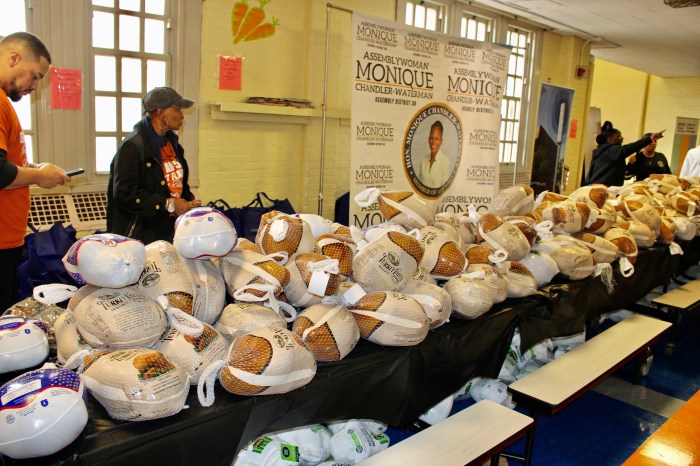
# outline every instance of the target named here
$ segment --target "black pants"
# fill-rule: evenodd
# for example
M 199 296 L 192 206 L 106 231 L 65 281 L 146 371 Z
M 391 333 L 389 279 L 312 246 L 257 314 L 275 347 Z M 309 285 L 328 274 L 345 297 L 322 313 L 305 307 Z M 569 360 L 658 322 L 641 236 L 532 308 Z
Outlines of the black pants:
M 18 291 L 19 285 L 17 269 L 19 264 L 20 257 L 23 247 L 7 249 L 0 249 L 0 314 L 4 313 L 8 308 L 15 304 L 18 300 Z

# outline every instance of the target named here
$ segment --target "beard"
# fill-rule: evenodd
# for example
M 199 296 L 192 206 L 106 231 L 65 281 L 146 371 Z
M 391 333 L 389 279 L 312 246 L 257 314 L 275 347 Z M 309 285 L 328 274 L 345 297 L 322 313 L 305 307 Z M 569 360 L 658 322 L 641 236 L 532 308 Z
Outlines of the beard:
M 14 102 L 16 102 L 20 101 L 23 96 L 23 95 L 18 92 L 18 91 L 14 89 L 8 93 L 8 97 Z
M 16 102 L 20 101 L 23 96 L 23 93 L 16 87 L 16 83 L 14 79 L 9 83 L 10 89 L 6 91 L 7 96 L 14 102 Z

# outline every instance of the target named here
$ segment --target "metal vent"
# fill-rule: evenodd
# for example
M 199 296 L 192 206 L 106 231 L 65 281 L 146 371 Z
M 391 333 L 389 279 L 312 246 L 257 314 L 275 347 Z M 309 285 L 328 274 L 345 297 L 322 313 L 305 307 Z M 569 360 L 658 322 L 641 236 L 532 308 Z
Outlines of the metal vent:
M 92 193 L 87 193 L 73 194 L 72 199 L 77 217 L 82 222 L 93 222 L 106 220 L 106 208 L 107 196 L 105 192 L 94 192 Z
M 66 224 L 70 224 L 79 232 L 91 232 L 95 230 L 104 230 L 106 226 L 106 192 L 88 192 L 84 193 L 49 195 L 32 195 L 29 221 L 37 230 L 47 230 L 58 221 Z
M 695 6 L 700 6 L 700 0 L 664 0 L 665 4 L 674 8 L 679 8 Z
M 70 218 L 64 195 L 40 195 L 36 196 L 31 196 L 31 203 L 29 217 L 29 221 L 35 228 L 40 229 L 51 226 L 57 222 L 70 222 Z
M 500 173 L 499 178 L 499 186 L 500 190 L 513 186 L 513 172 L 509 173 Z M 523 172 L 518 174 L 517 172 L 515 182 L 517 184 L 522 184 L 529 185 L 531 176 L 529 172 Z

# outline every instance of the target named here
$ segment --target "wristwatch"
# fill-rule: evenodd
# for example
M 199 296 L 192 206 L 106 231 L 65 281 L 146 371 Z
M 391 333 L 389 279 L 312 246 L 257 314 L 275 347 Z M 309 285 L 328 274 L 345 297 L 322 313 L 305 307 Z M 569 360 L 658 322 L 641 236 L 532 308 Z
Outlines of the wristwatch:
M 167 198 L 165 203 L 166 209 L 169 213 L 171 213 L 175 212 L 175 205 L 174 198 Z

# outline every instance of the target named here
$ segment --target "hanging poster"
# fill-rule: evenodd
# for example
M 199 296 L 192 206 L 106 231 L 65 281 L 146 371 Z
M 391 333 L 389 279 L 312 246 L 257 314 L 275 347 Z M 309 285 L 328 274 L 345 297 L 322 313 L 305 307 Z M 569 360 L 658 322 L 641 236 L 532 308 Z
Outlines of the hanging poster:
M 436 203 L 436 212 L 466 212 L 469 205 L 485 210 L 498 190 L 498 161 L 501 99 L 503 94 L 510 50 L 502 46 L 446 36 L 359 14 L 353 14 L 353 51 L 352 82 L 350 224 L 362 228 L 384 221 L 376 204 L 361 209 L 352 200 L 356 194 L 371 186 L 384 190 L 414 191 L 425 200 Z
M 671 159 L 671 171 L 677 175 L 679 174 L 687 153 L 691 149 L 697 146 L 697 142 L 699 119 L 677 117 L 676 121 L 673 148 L 673 153 Z
M 219 55 L 219 89 L 228 90 L 241 90 L 242 61 L 242 57 L 238 56 L 225 56 Z
M 561 182 L 564 169 L 563 165 L 566 148 L 569 120 L 574 90 L 565 88 L 543 84 L 541 92 L 537 126 L 537 136 L 535 142 L 531 180 L 531 185 L 537 194 L 545 190 L 561 193 Z
M 67 110 L 80 110 L 82 105 L 82 71 L 77 69 L 57 68 L 51 68 L 51 81 L 52 103 L 52 108 L 56 110 L 60 109 Z

